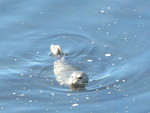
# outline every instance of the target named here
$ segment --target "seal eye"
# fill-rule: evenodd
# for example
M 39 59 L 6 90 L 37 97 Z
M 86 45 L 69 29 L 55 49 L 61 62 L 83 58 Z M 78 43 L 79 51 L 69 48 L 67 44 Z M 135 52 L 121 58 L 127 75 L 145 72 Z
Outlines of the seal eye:
M 78 79 L 82 79 L 82 77 L 78 77 Z

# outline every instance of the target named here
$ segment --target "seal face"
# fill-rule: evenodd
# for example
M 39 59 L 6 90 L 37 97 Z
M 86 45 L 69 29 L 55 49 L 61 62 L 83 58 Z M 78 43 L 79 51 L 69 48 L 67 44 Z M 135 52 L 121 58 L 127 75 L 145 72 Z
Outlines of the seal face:
M 65 55 L 62 51 L 59 45 L 53 45 L 53 43 L 50 47 L 50 48 L 52 55 L 54 55 L 57 59 L 54 63 L 54 70 L 53 70 L 56 77 L 57 82 L 59 82 L 61 86 L 62 85 L 66 85 L 70 86 L 71 90 L 74 91 L 80 91 L 81 89 L 85 89 L 85 87 L 88 83 L 88 77 L 84 72 L 79 70 L 71 65 L 69 65 L 62 55 Z
M 69 79 L 69 81 L 70 85 L 76 88 L 81 88 L 85 87 L 88 83 L 88 77 L 84 72 L 80 71 L 74 71 L 71 75 Z

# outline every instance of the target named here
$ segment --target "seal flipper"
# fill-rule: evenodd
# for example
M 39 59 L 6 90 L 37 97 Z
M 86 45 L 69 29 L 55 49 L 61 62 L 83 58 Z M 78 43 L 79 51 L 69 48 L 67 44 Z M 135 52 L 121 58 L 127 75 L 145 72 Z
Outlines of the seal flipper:
M 50 47 L 50 51 L 49 55 L 52 56 L 50 55 L 55 56 L 57 56 L 55 57 L 61 58 L 68 55 L 68 53 L 64 53 L 61 48 L 60 45 L 56 45 L 52 44 Z
M 50 47 L 51 54 L 55 56 L 59 56 L 62 55 L 62 51 L 59 45 L 53 45 L 53 43 Z

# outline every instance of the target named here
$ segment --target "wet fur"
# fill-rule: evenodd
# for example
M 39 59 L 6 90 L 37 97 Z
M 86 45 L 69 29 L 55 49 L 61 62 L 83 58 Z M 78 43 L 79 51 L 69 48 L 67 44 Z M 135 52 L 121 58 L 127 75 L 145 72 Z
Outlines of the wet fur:
M 65 58 L 61 56 L 63 53 L 59 45 L 54 45 L 52 44 L 50 48 L 52 55 L 56 57 L 57 59 L 54 63 L 54 68 L 53 70 L 56 77 L 57 82 L 59 82 L 61 86 L 62 85 L 70 86 L 71 90 L 73 91 L 77 91 L 84 90 L 86 85 L 87 85 L 88 81 L 88 76 L 83 72 L 79 70 L 71 65 L 69 65 L 65 59 L 63 59 Z

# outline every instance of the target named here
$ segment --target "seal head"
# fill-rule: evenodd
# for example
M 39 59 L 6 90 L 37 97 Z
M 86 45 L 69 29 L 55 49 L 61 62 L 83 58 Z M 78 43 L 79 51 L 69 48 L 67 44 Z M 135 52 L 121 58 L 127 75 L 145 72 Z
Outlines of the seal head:
M 71 87 L 78 88 L 84 88 L 88 83 L 88 77 L 84 72 L 80 71 L 74 71 L 71 75 L 69 79 L 69 83 Z

